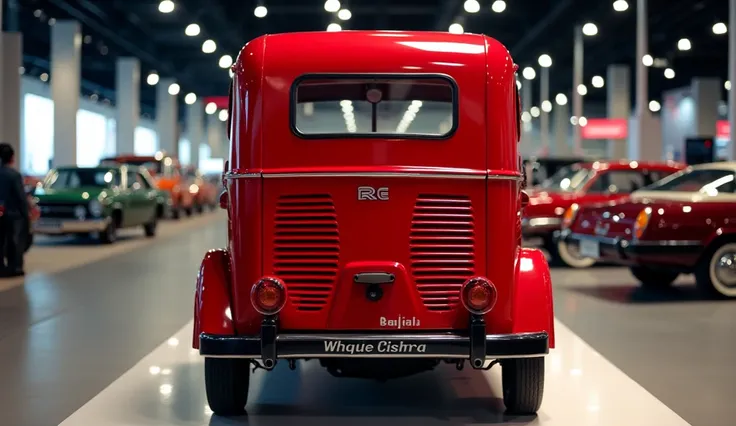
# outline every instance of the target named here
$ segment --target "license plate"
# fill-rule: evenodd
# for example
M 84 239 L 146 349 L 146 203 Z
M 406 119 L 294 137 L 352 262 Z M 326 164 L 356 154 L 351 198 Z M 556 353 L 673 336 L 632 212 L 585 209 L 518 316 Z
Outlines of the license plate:
M 593 258 L 600 258 L 600 251 L 599 242 L 590 240 L 581 240 L 579 247 L 579 252 L 582 257 Z
M 61 228 L 62 224 L 61 220 L 51 219 L 46 219 L 42 218 L 38 220 L 37 225 L 38 227 L 49 228 Z

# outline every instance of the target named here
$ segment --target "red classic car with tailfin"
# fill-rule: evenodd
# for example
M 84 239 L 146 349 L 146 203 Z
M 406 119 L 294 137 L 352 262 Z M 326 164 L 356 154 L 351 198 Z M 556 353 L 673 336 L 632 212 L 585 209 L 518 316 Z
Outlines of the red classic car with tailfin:
M 570 221 L 560 235 L 560 243 L 574 246 L 585 256 L 630 266 L 632 274 L 646 287 L 664 288 L 670 286 L 681 273 L 694 273 L 698 288 L 709 294 L 736 298 L 736 162 L 699 165 L 689 168 L 632 194 L 629 199 L 572 209 L 567 215 Z
M 520 114 L 515 72 L 517 68 L 504 45 L 483 35 L 441 33 L 353 31 L 337 33 L 296 33 L 264 36 L 247 43 L 233 68 L 229 126 L 230 154 L 224 175 L 226 189 L 219 203 L 228 210 L 229 247 L 210 251 L 201 263 L 195 299 L 193 344 L 205 358 L 205 380 L 209 406 L 218 415 L 244 414 L 252 366 L 272 370 L 279 361 L 295 369 L 297 360 L 313 359 L 335 376 L 383 380 L 428 371 L 443 362 L 483 370 L 499 363 L 503 374 L 503 398 L 509 412 L 535 413 L 542 402 L 545 356 L 554 344 L 552 292 L 548 265 L 540 250 L 520 248 L 520 211 L 525 201 L 518 149 Z
M 571 267 L 582 268 L 591 266 L 596 260 L 582 256 L 571 247 L 555 242 L 555 232 L 560 231 L 564 213 L 570 206 L 621 199 L 626 197 L 632 192 L 661 179 L 686 167 L 676 163 L 626 161 L 612 162 L 598 161 L 594 162 L 579 163 L 563 167 L 539 185 L 529 190 L 530 202 L 523 212 L 522 229 L 525 239 L 540 238 L 545 248 L 549 251 L 554 262 Z

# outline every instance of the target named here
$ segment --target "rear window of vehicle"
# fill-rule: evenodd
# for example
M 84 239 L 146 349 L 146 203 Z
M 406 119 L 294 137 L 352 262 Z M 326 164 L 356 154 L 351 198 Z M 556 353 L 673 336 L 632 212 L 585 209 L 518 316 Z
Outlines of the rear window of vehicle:
M 445 76 L 404 75 L 394 76 L 309 75 L 298 78 L 292 87 L 292 101 L 291 124 L 294 133 L 304 138 L 361 137 L 417 138 L 440 139 L 449 137 L 457 128 L 457 90 L 454 81 Z
M 670 176 L 646 188 L 646 190 L 655 191 L 701 192 L 710 195 L 716 195 L 719 193 L 731 193 L 736 192 L 736 177 L 733 170 L 711 169 L 691 169 Z

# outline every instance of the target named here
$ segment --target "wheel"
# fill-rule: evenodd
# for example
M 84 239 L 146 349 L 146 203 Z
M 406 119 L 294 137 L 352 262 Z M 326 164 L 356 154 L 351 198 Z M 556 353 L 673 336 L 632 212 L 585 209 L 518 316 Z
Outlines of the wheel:
M 201 204 L 197 204 L 196 207 L 196 211 L 199 215 L 200 214 L 204 213 L 205 209 L 203 205 Z
M 191 207 L 189 207 L 185 209 L 186 216 L 191 217 L 193 214 L 193 208 Z
M 673 282 L 677 279 L 680 274 L 678 272 L 665 269 L 655 269 L 643 266 L 632 266 L 630 269 L 631 274 L 639 281 L 644 288 L 657 289 L 662 289 L 669 288 Z
M 581 257 L 577 248 L 568 244 L 563 241 L 558 241 L 552 246 L 551 254 L 556 263 L 560 263 L 568 267 L 579 269 L 592 267 L 596 263 L 596 259 L 584 257 Z
M 172 219 L 177 220 L 179 220 L 181 217 L 181 212 L 179 208 L 177 207 L 173 208 L 172 207 L 171 214 Z
M 696 283 L 697 287 L 707 295 L 728 298 L 736 298 L 736 242 L 727 242 L 712 250 L 708 251 L 698 264 L 695 271 Z
M 110 244 L 114 243 L 117 239 L 117 232 L 118 232 L 116 220 L 112 218 L 107 226 L 99 235 L 99 239 L 102 243 L 106 244 Z
M 145 236 L 149 238 L 153 238 L 156 234 L 157 226 L 157 220 L 155 217 L 153 220 L 148 223 L 143 225 L 144 229 Z
M 543 357 L 529 358 L 507 359 L 501 360 L 503 395 L 504 403 L 508 412 L 515 414 L 535 414 L 539 409 L 543 400 L 545 364 Z
M 165 215 L 165 208 L 163 204 L 158 204 L 156 210 L 156 215 L 158 219 L 164 219 Z
M 233 358 L 205 358 L 205 386 L 208 403 L 214 414 L 222 416 L 235 416 L 245 414 L 245 406 L 247 402 L 250 376 L 250 365 L 249 360 Z

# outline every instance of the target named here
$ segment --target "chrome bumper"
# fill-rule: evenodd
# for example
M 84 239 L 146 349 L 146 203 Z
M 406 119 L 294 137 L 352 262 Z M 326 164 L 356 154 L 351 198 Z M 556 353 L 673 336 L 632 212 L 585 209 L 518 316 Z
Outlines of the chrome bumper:
M 33 232 L 40 234 L 58 235 L 74 233 L 83 233 L 102 232 L 109 225 L 111 218 L 81 220 L 69 219 L 51 219 L 41 217 L 33 226 Z
M 526 237 L 543 236 L 560 229 L 562 223 L 562 219 L 558 217 L 534 217 L 532 218 L 523 218 L 521 222 L 522 228 L 522 234 Z

